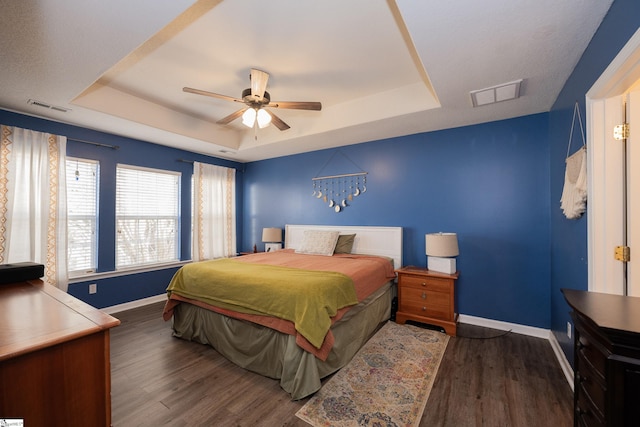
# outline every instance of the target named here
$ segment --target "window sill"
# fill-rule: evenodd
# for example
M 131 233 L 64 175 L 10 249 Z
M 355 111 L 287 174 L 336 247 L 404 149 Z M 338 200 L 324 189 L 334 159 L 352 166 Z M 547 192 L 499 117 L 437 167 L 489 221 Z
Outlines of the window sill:
M 69 284 L 80 283 L 95 280 L 124 276 L 161 270 L 173 268 L 182 266 L 192 262 L 191 260 L 186 260 L 163 264 L 147 265 L 138 267 L 105 272 L 92 273 L 78 276 L 69 277 Z

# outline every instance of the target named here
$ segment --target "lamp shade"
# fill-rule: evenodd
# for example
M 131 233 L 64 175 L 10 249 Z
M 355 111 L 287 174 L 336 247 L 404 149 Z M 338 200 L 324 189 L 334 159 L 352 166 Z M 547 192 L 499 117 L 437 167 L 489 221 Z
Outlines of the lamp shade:
M 263 228 L 262 237 L 262 242 L 282 242 L 282 230 L 279 228 Z
M 459 255 L 458 242 L 456 233 L 433 233 L 425 235 L 425 243 L 426 255 L 436 257 L 454 257 Z

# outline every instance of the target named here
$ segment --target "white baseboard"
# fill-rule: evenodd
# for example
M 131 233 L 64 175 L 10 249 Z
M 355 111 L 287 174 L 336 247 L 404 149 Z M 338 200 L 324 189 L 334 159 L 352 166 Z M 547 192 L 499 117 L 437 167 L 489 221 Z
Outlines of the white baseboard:
M 553 333 L 549 333 L 549 341 L 559 363 L 570 387 L 573 391 L 573 369 L 570 364 L 560 346 L 560 344 Z
M 574 382 L 573 369 L 568 361 L 555 336 L 550 330 L 506 322 L 466 315 L 459 315 L 459 322 L 462 323 L 485 327 L 499 330 L 510 331 L 520 334 L 541 338 L 548 340 L 554 352 L 564 374 L 572 390 L 574 387 Z
M 485 327 L 499 330 L 510 331 L 516 333 L 545 339 L 549 339 L 551 333 L 550 330 L 506 322 L 460 314 L 459 317 L 459 322 L 462 323 Z
M 573 369 L 562 350 L 560 345 L 553 333 L 550 333 L 550 337 L 549 340 L 552 348 L 558 360 L 568 382 L 572 390 L 574 390 L 574 374 Z
M 166 293 L 142 299 L 107 307 L 100 310 L 111 315 L 119 312 L 136 308 L 155 303 L 163 301 L 166 301 L 167 297 Z

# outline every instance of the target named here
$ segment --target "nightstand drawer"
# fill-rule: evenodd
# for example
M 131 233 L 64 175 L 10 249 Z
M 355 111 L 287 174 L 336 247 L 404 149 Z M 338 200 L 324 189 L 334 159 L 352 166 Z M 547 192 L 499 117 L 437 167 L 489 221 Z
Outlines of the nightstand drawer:
M 428 291 L 429 290 L 410 287 L 403 287 L 401 290 L 401 296 L 398 310 L 420 316 L 426 316 L 449 321 L 453 320 L 453 312 L 450 306 L 451 297 L 449 293 Z
M 403 287 L 408 287 L 420 289 L 425 289 L 438 292 L 449 293 L 451 288 L 450 280 L 430 277 L 407 275 L 402 275 L 400 278 L 399 285 Z

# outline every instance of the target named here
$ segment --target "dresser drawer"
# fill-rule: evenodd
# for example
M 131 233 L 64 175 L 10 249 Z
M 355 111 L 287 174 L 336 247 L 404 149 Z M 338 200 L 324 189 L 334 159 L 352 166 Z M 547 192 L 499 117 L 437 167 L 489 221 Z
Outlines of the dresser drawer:
M 595 345 L 596 341 L 587 333 L 581 330 L 576 345 L 576 350 L 580 358 L 579 361 L 580 365 L 583 365 L 585 369 L 579 367 L 580 371 L 591 371 L 599 377 L 600 381 L 604 382 L 606 369 L 607 357 L 600 348 Z
M 435 292 L 420 288 L 406 287 L 401 288 L 401 296 L 398 310 L 420 316 L 430 317 L 449 321 L 453 320 L 452 315 L 452 311 L 450 305 L 451 298 L 449 293 Z
M 587 396 L 582 393 L 578 393 L 578 400 L 576 404 L 574 417 L 576 422 L 575 425 L 589 427 L 597 427 L 606 426 L 599 411 L 594 408 Z
M 574 379 L 575 426 L 640 426 L 640 408 L 638 396 L 640 396 L 640 324 L 636 315 L 640 312 L 640 298 L 589 291 L 570 289 L 562 289 L 565 299 L 572 309 L 571 316 L 575 324 L 574 349 Z
M 600 417 L 604 417 L 606 394 L 606 388 L 603 382 L 598 378 L 594 372 L 584 365 L 585 361 L 583 355 L 579 354 L 578 358 L 579 370 L 575 373 L 576 377 L 579 396 L 588 399 Z
M 403 275 L 400 277 L 399 284 L 400 286 L 413 288 L 420 289 L 426 289 L 432 291 L 440 292 L 449 293 L 451 289 L 450 280 L 430 277 L 407 275 Z

